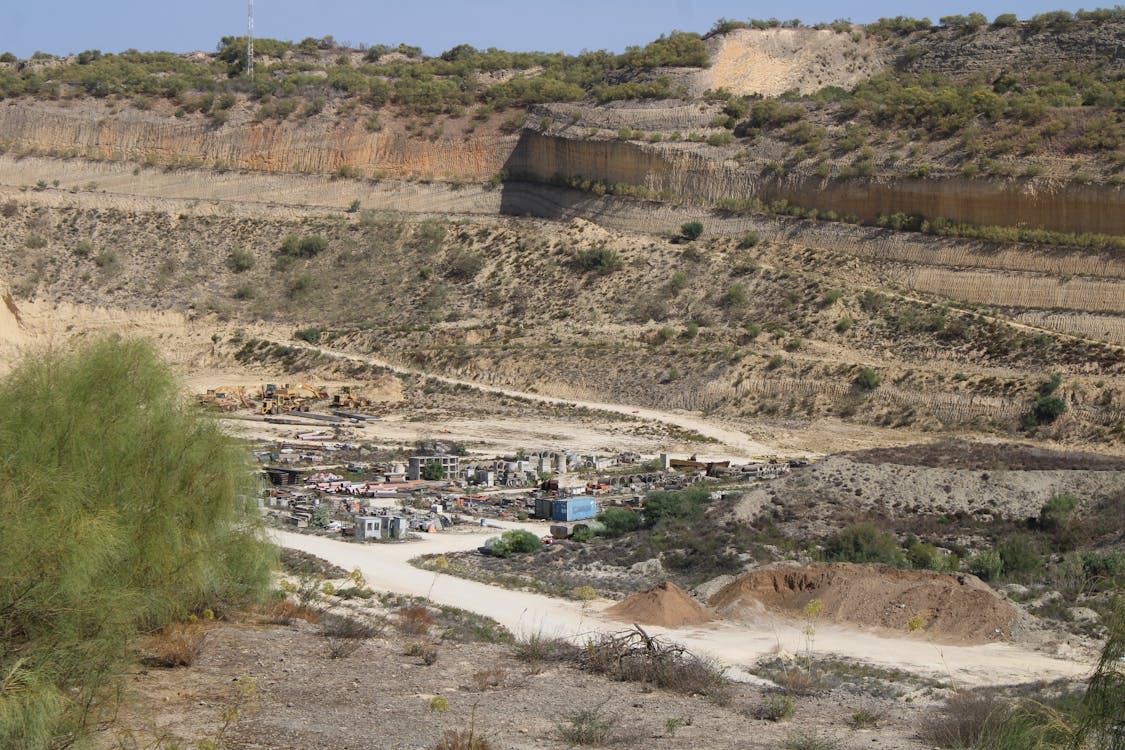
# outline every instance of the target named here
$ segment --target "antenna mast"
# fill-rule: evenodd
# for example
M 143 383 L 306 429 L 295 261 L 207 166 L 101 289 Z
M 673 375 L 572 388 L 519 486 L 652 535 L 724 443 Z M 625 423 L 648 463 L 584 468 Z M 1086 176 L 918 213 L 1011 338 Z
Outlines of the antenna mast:
M 253 74 L 254 53 L 253 49 L 254 33 L 253 8 L 253 0 L 248 0 L 248 33 L 247 56 L 247 66 L 246 70 L 248 78 L 252 78 Z

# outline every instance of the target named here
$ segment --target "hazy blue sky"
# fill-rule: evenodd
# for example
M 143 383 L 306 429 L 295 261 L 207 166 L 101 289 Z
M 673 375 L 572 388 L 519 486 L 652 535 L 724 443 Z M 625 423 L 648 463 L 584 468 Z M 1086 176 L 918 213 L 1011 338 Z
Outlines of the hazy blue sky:
M 937 17 L 977 10 L 991 18 L 1002 12 L 1016 12 L 1023 18 L 1047 10 L 1080 8 L 1062 0 L 946 0 L 906 4 L 884 0 L 795 0 L 785 3 L 750 3 L 731 0 L 571 0 L 549 3 L 508 0 L 255 0 L 255 36 L 296 40 L 331 35 L 338 41 L 359 44 L 408 42 L 433 55 L 460 43 L 517 50 L 578 51 L 585 49 L 621 50 L 627 45 L 645 43 L 673 29 L 705 32 L 717 18 L 799 18 L 809 23 L 843 17 L 861 23 L 883 16 L 904 15 Z M 62 54 L 97 48 L 109 53 L 126 49 L 187 51 L 214 50 L 220 36 L 244 34 L 246 26 L 246 0 L 55 0 L 7 0 L 0 5 L 0 49 L 27 58 L 34 50 Z M 1085 8 L 1099 7 L 1097 2 L 1087 2 Z M 1108 0 L 1101 7 L 1113 6 L 1115 0 Z

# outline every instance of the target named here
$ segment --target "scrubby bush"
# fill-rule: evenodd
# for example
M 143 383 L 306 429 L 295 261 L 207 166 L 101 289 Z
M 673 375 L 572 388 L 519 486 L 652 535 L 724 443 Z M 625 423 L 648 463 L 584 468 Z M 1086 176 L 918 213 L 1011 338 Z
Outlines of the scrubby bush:
M 646 498 L 644 510 L 644 525 L 650 528 L 664 522 L 680 520 L 696 520 L 702 517 L 704 508 L 711 501 L 710 494 L 700 487 L 677 491 L 662 491 L 650 492 Z
M 514 554 L 528 553 L 536 551 L 542 546 L 537 536 L 531 532 L 520 530 L 510 530 L 504 532 L 500 537 L 494 540 L 489 548 L 489 554 L 496 557 L 506 558 Z
M 480 254 L 464 249 L 460 249 L 451 254 L 446 263 L 445 274 L 448 278 L 463 280 L 469 280 L 473 278 L 480 272 L 484 265 L 484 259 Z
M 998 579 L 1003 572 L 1003 562 L 999 554 L 993 550 L 987 550 L 971 557 L 968 561 L 968 568 L 971 573 L 986 581 L 992 581 Z
M 574 263 L 582 270 L 595 272 L 601 275 L 605 275 L 617 270 L 620 266 L 620 260 L 616 251 L 603 245 L 599 245 L 590 248 L 578 249 Z
M 293 334 L 296 338 L 307 342 L 314 345 L 319 343 L 321 338 L 321 329 L 318 327 L 308 327 L 298 330 Z
M 872 523 L 858 523 L 846 527 L 828 540 L 824 547 L 824 555 L 827 560 L 860 563 L 883 563 L 901 567 L 906 563 L 901 549 L 894 537 L 877 529 Z
M 230 269 L 236 273 L 240 273 L 250 269 L 253 267 L 255 260 L 254 256 L 251 252 L 240 246 L 236 246 L 231 251 L 227 261 Z
M 957 570 L 959 563 L 957 556 L 941 552 L 933 545 L 920 542 L 916 542 L 907 548 L 907 557 L 912 567 L 939 572 L 952 572 Z
M 756 232 L 750 231 L 743 236 L 739 242 L 738 247 L 741 249 L 748 249 L 756 246 L 760 243 L 761 239 L 760 235 Z
M 681 236 L 688 241 L 693 241 L 701 236 L 704 230 L 703 223 L 696 221 L 691 222 L 687 222 L 681 225 Z
M 1019 576 L 1035 570 L 1042 564 L 1042 558 L 1034 542 L 1028 535 L 1018 534 L 1007 537 L 998 545 L 996 550 L 1003 564 L 1003 573 L 1007 576 Z
M 748 293 L 744 285 L 740 284 L 733 284 L 720 298 L 719 303 L 722 307 L 730 309 L 744 306 L 748 300 Z
M 0 718 L 0 746 L 25 748 L 64 747 L 82 736 L 86 723 L 98 721 L 113 710 L 115 684 L 130 640 L 140 632 L 151 632 L 205 609 L 221 612 L 261 597 L 268 587 L 273 556 L 260 531 L 241 452 L 214 422 L 200 418 L 185 405 L 173 375 L 146 343 L 106 339 L 68 353 L 50 352 L 26 360 L 0 382 L 0 510 L 4 517 L 4 543 L 0 545 Z
M 1033 403 L 1029 418 L 1031 426 L 1051 423 L 1068 411 L 1068 407 L 1065 401 L 1057 396 L 1039 396 Z
M 641 523 L 640 514 L 626 508 L 609 508 L 598 516 L 598 520 L 604 525 L 603 535 L 612 538 L 619 537 L 640 528 Z
M 290 234 L 285 237 L 279 249 L 279 255 L 295 258 L 310 258 L 314 257 L 326 249 L 328 245 L 327 240 L 321 236 L 315 235 L 301 237 L 295 234 Z
M 1061 493 L 1053 496 L 1042 506 L 1038 518 L 1038 525 L 1043 530 L 1056 535 L 1065 535 L 1071 530 L 1074 520 L 1074 513 L 1077 508 L 1079 500 L 1077 496 L 1066 493 Z
M 871 369 L 872 368 L 862 368 L 855 380 L 856 385 L 861 389 L 867 391 L 871 391 L 878 387 L 881 381 L 878 373 Z

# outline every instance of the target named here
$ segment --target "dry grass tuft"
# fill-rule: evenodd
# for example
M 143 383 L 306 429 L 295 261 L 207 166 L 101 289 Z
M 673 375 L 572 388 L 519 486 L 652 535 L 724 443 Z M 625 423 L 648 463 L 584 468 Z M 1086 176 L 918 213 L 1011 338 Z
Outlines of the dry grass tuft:
M 426 635 L 435 623 L 434 615 L 427 607 L 420 605 L 411 605 L 399 609 L 397 613 L 399 629 L 406 635 Z
M 153 635 L 148 644 L 150 653 L 141 660 L 148 666 L 171 668 L 194 664 L 202 648 L 208 626 L 202 622 L 172 624 Z

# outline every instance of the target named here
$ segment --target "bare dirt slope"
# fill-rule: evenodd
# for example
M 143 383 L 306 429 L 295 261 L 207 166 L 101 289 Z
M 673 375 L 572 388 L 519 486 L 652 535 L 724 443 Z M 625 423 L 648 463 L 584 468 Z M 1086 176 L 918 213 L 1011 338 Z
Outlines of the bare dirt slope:
M 832 85 L 848 89 L 886 68 L 893 58 L 893 51 L 872 37 L 862 36 L 857 42 L 850 34 L 824 30 L 786 28 L 761 30 L 739 29 L 712 38 L 709 42 L 712 54 L 712 65 L 693 76 L 692 93 L 698 96 L 707 90 L 725 89 L 737 95 L 759 94 L 766 97 L 776 96 L 793 89 L 804 95 Z
M 953 462 L 946 466 L 909 465 L 899 461 L 874 462 L 842 455 L 832 456 L 777 482 L 756 486 L 744 495 L 736 511 L 739 517 L 749 521 L 772 518 L 801 528 L 807 533 L 827 534 L 843 519 L 888 518 L 904 523 L 911 519 L 932 518 L 1006 519 L 1020 523 L 1037 515 L 1050 496 L 1066 492 L 1082 498 L 1082 509 L 1093 507 L 1097 500 L 1125 492 L 1125 473 L 1106 464 L 1103 470 L 1083 468 L 1078 458 L 1070 468 L 1053 468 L 1049 458 L 1044 467 L 1017 464 L 1010 466 L 999 451 L 988 465 L 962 469 Z M 925 445 L 907 449 L 915 455 L 926 451 Z M 989 454 L 985 447 L 982 458 Z

